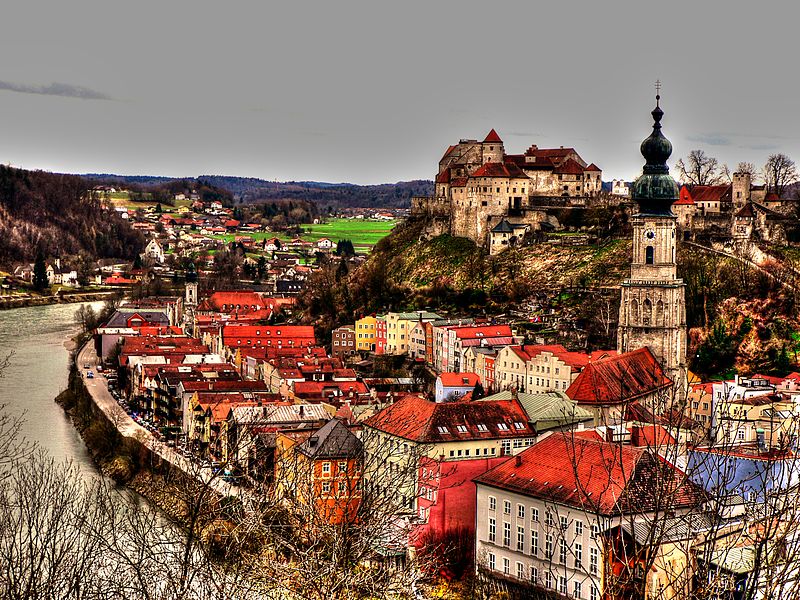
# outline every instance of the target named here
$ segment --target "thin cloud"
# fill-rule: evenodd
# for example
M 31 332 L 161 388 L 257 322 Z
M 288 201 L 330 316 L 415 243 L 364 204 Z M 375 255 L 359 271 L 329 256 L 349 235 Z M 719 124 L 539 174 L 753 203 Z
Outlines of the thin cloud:
M 727 146 L 731 144 L 731 140 L 725 135 L 714 133 L 707 134 L 698 134 L 687 137 L 688 141 L 706 144 L 712 146 Z
M 19 93 L 45 95 L 62 97 L 75 98 L 85 100 L 113 100 L 113 98 L 101 92 L 85 87 L 62 83 L 55 82 L 48 85 L 28 85 L 5 81 L 0 80 L 0 90 L 5 90 Z

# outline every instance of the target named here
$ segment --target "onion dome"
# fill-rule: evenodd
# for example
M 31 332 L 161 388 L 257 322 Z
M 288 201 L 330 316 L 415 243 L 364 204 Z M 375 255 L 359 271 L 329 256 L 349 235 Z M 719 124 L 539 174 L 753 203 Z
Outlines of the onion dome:
M 666 163 L 672 152 L 672 144 L 661 132 L 661 120 L 664 114 L 659 105 L 660 96 L 656 95 L 657 105 L 651 113 L 654 119 L 653 130 L 650 136 L 642 142 L 640 150 L 646 162 L 642 174 L 635 182 L 633 188 L 633 198 L 639 205 L 640 214 L 672 216 L 671 206 L 679 197 L 679 188 L 676 182 L 669 174 L 669 168 Z

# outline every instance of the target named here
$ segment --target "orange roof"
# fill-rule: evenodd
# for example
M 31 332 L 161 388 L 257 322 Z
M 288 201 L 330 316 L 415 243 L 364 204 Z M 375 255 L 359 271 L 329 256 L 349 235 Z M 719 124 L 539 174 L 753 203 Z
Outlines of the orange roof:
M 596 164 L 592 163 L 587 167 L 586 167 L 585 171 L 588 171 L 601 172 L 601 170 Z
M 364 425 L 398 437 L 419 442 L 442 443 L 440 442 L 504 438 L 527 437 L 534 434 L 528 422 L 528 417 L 517 400 L 486 400 L 478 402 L 460 402 L 436 403 L 414 395 L 406 396 L 367 419 Z
M 683 472 L 662 460 L 648 449 L 602 441 L 593 436 L 572 435 L 559 432 L 545 438 L 529 448 L 476 478 L 475 482 L 500 489 L 509 490 L 529 496 L 604 514 L 613 514 L 648 511 L 661 504 L 666 496 L 672 508 L 692 505 L 702 500 L 703 492 Z
M 488 162 L 472 173 L 471 177 L 475 178 L 480 177 L 497 177 L 520 178 L 526 177 L 517 165 L 511 162 L 507 162 L 503 163 L 499 162 Z
M 666 376 L 662 368 L 647 347 L 588 364 L 573 382 L 566 391 L 567 396 L 580 404 L 618 404 L 639 398 L 672 385 L 672 381 Z
M 480 380 L 479 376 L 475 373 L 468 372 L 463 373 L 444 372 L 440 374 L 439 379 L 444 387 L 467 387 L 474 388 L 475 386 Z
M 577 162 L 573 159 L 569 158 L 556 168 L 554 172 L 560 174 L 580 175 L 584 173 L 584 168 Z

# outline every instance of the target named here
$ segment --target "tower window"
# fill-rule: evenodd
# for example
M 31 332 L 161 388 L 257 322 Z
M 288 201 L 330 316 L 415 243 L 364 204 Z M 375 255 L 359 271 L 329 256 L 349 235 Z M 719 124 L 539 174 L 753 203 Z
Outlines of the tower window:
M 647 246 L 646 248 L 645 263 L 648 264 L 654 264 L 654 250 L 653 246 Z

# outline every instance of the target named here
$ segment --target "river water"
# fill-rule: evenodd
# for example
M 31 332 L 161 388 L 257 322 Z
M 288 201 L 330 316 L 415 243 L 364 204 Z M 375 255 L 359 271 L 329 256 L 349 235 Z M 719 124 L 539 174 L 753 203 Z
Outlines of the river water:
M 71 460 L 83 470 L 97 471 L 80 437 L 67 416 L 54 399 L 67 386 L 69 354 L 64 345 L 77 331 L 74 315 L 80 304 L 65 304 L 23 308 L 0 311 L 0 361 L 11 352 L 8 365 L 0 378 L 0 404 L 5 404 L 7 412 L 25 417 L 22 432 L 27 439 L 37 443 L 58 460 Z M 91 303 L 95 311 L 102 307 L 102 303 Z

